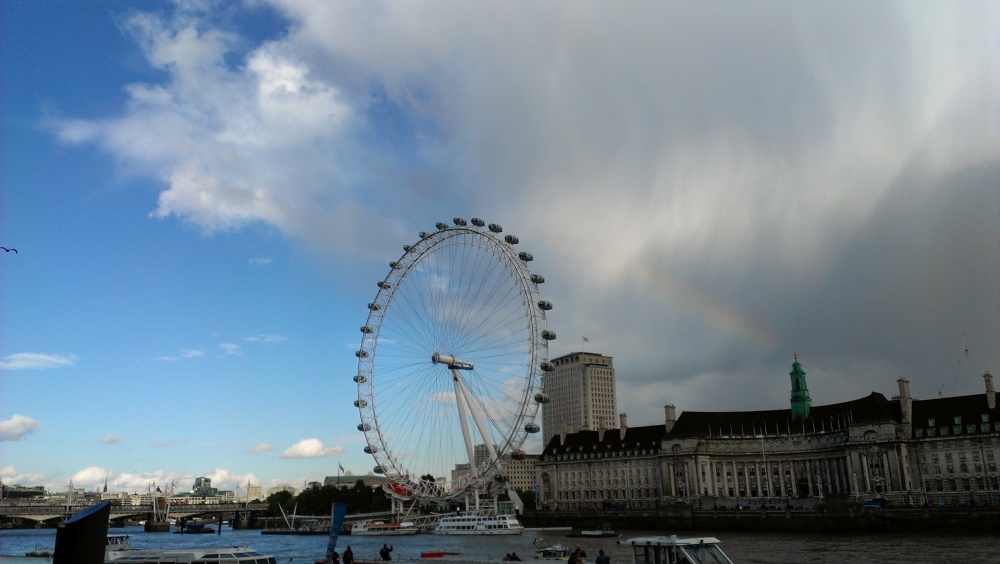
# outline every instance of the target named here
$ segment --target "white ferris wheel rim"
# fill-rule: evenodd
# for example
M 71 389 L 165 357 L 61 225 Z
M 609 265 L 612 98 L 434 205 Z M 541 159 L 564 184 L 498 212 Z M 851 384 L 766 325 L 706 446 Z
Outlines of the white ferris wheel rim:
M 485 429 L 500 456 L 518 451 L 529 434 L 539 431 L 535 424 L 543 363 L 548 363 L 548 340 L 555 336 L 546 329 L 545 310 L 552 306 L 542 299 L 537 284 L 545 279 L 530 272 L 527 265 L 532 255 L 517 250 L 518 239 L 510 235 L 501 238 L 499 226 L 490 225 L 488 231 L 479 219 L 470 227 L 457 218 L 453 228 L 441 223 L 435 232 L 422 233 L 417 244 L 405 246 L 403 256 L 390 264 L 390 272 L 378 285 L 378 292 L 370 307 L 358 355 L 358 387 L 359 429 L 365 433 L 366 448 L 399 496 L 431 500 L 447 499 L 486 485 L 503 475 L 503 467 L 477 446 L 473 471 L 453 472 L 455 465 L 467 461 L 468 441 L 459 442 L 461 400 L 455 398 L 460 387 L 444 365 L 435 363 L 431 356 L 457 357 L 471 364 L 461 373 L 462 389 L 468 391 L 467 407 L 484 414 L 485 425 L 474 429 L 476 446 L 487 444 L 478 429 Z M 428 473 L 434 480 L 422 479 Z

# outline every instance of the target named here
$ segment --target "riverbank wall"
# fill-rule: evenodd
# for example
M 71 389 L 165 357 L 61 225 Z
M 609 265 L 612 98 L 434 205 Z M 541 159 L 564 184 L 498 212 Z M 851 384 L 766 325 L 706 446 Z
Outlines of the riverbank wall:
M 993 533 L 1000 529 L 1000 507 L 912 508 L 874 508 L 856 504 L 824 504 L 810 510 L 720 509 L 702 510 L 679 504 L 654 510 L 634 511 L 585 511 L 575 512 L 549 511 L 527 512 L 520 517 L 524 527 L 546 527 L 611 528 L 615 530 L 660 530 L 672 533 L 686 531 L 805 532 L 930 532 Z

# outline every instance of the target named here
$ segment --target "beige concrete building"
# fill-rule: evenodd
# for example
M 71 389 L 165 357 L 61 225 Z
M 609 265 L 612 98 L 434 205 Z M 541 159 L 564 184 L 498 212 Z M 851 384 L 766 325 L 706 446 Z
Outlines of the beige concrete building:
M 551 360 L 554 370 L 542 374 L 542 386 L 550 401 L 542 406 L 542 420 L 543 444 L 548 444 L 552 437 L 562 432 L 573 432 L 585 430 L 612 429 L 616 427 L 617 407 L 615 375 L 612 357 L 590 352 L 575 352 Z

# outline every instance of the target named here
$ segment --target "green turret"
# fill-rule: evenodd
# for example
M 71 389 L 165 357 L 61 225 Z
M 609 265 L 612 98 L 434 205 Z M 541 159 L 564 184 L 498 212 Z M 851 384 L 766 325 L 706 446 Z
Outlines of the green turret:
M 800 364 L 797 360 L 797 355 L 795 355 L 792 370 L 789 374 L 791 378 L 791 417 L 793 421 L 804 421 L 808 416 L 811 405 L 811 400 L 806 382 L 805 373 L 802 369 Z

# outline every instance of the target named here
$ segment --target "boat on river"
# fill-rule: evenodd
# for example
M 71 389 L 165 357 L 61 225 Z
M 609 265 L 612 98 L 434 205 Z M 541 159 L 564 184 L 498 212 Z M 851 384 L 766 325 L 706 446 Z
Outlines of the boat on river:
M 466 512 L 441 517 L 431 532 L 435 534 L 464 535 L 520 535 L 523 531 L 523 527 L 518 521 L 516 516 L 511 514 L 503 514 L 495 515 L 472 512 Z
M 656 564 L 682 562 L 694 564 L 732 564 L 732 560 L 720 549 L 718 539 L 714 537 L 692 537 L 682 538 L 675 535 L 669 536 L 639 537 L 622 540 L 621 544 L 630 546 L 633 554 L 633 564 Z
M 231 547 L 227 548 L 197 548 L 175 549 L 138 549 L 110 552 L 106 553 L 105 564 L 189 564 L 209 562 L 225 562 L 229 564 L 277 564 L 277 559 L 271 555 L 263 555 L 248 547 Z
M 617 537 L 618 533 L 610 528 L 604 527 L 606 528 L 586 529 L 574 528 L 570 534 L 566 537 L 575 538 L 600 538 Z
M 394 522 L 375 520 L 356 522 L 351 526 L 351 536 L 387 536 L 410 535 L 415 534 L 420 530 L 412 521 Z
M 534 552 L 534 560 L 553 561 L 568 561 L 572 551 L 567 547 L 557 544 L 556 545 L 537 547 Z

